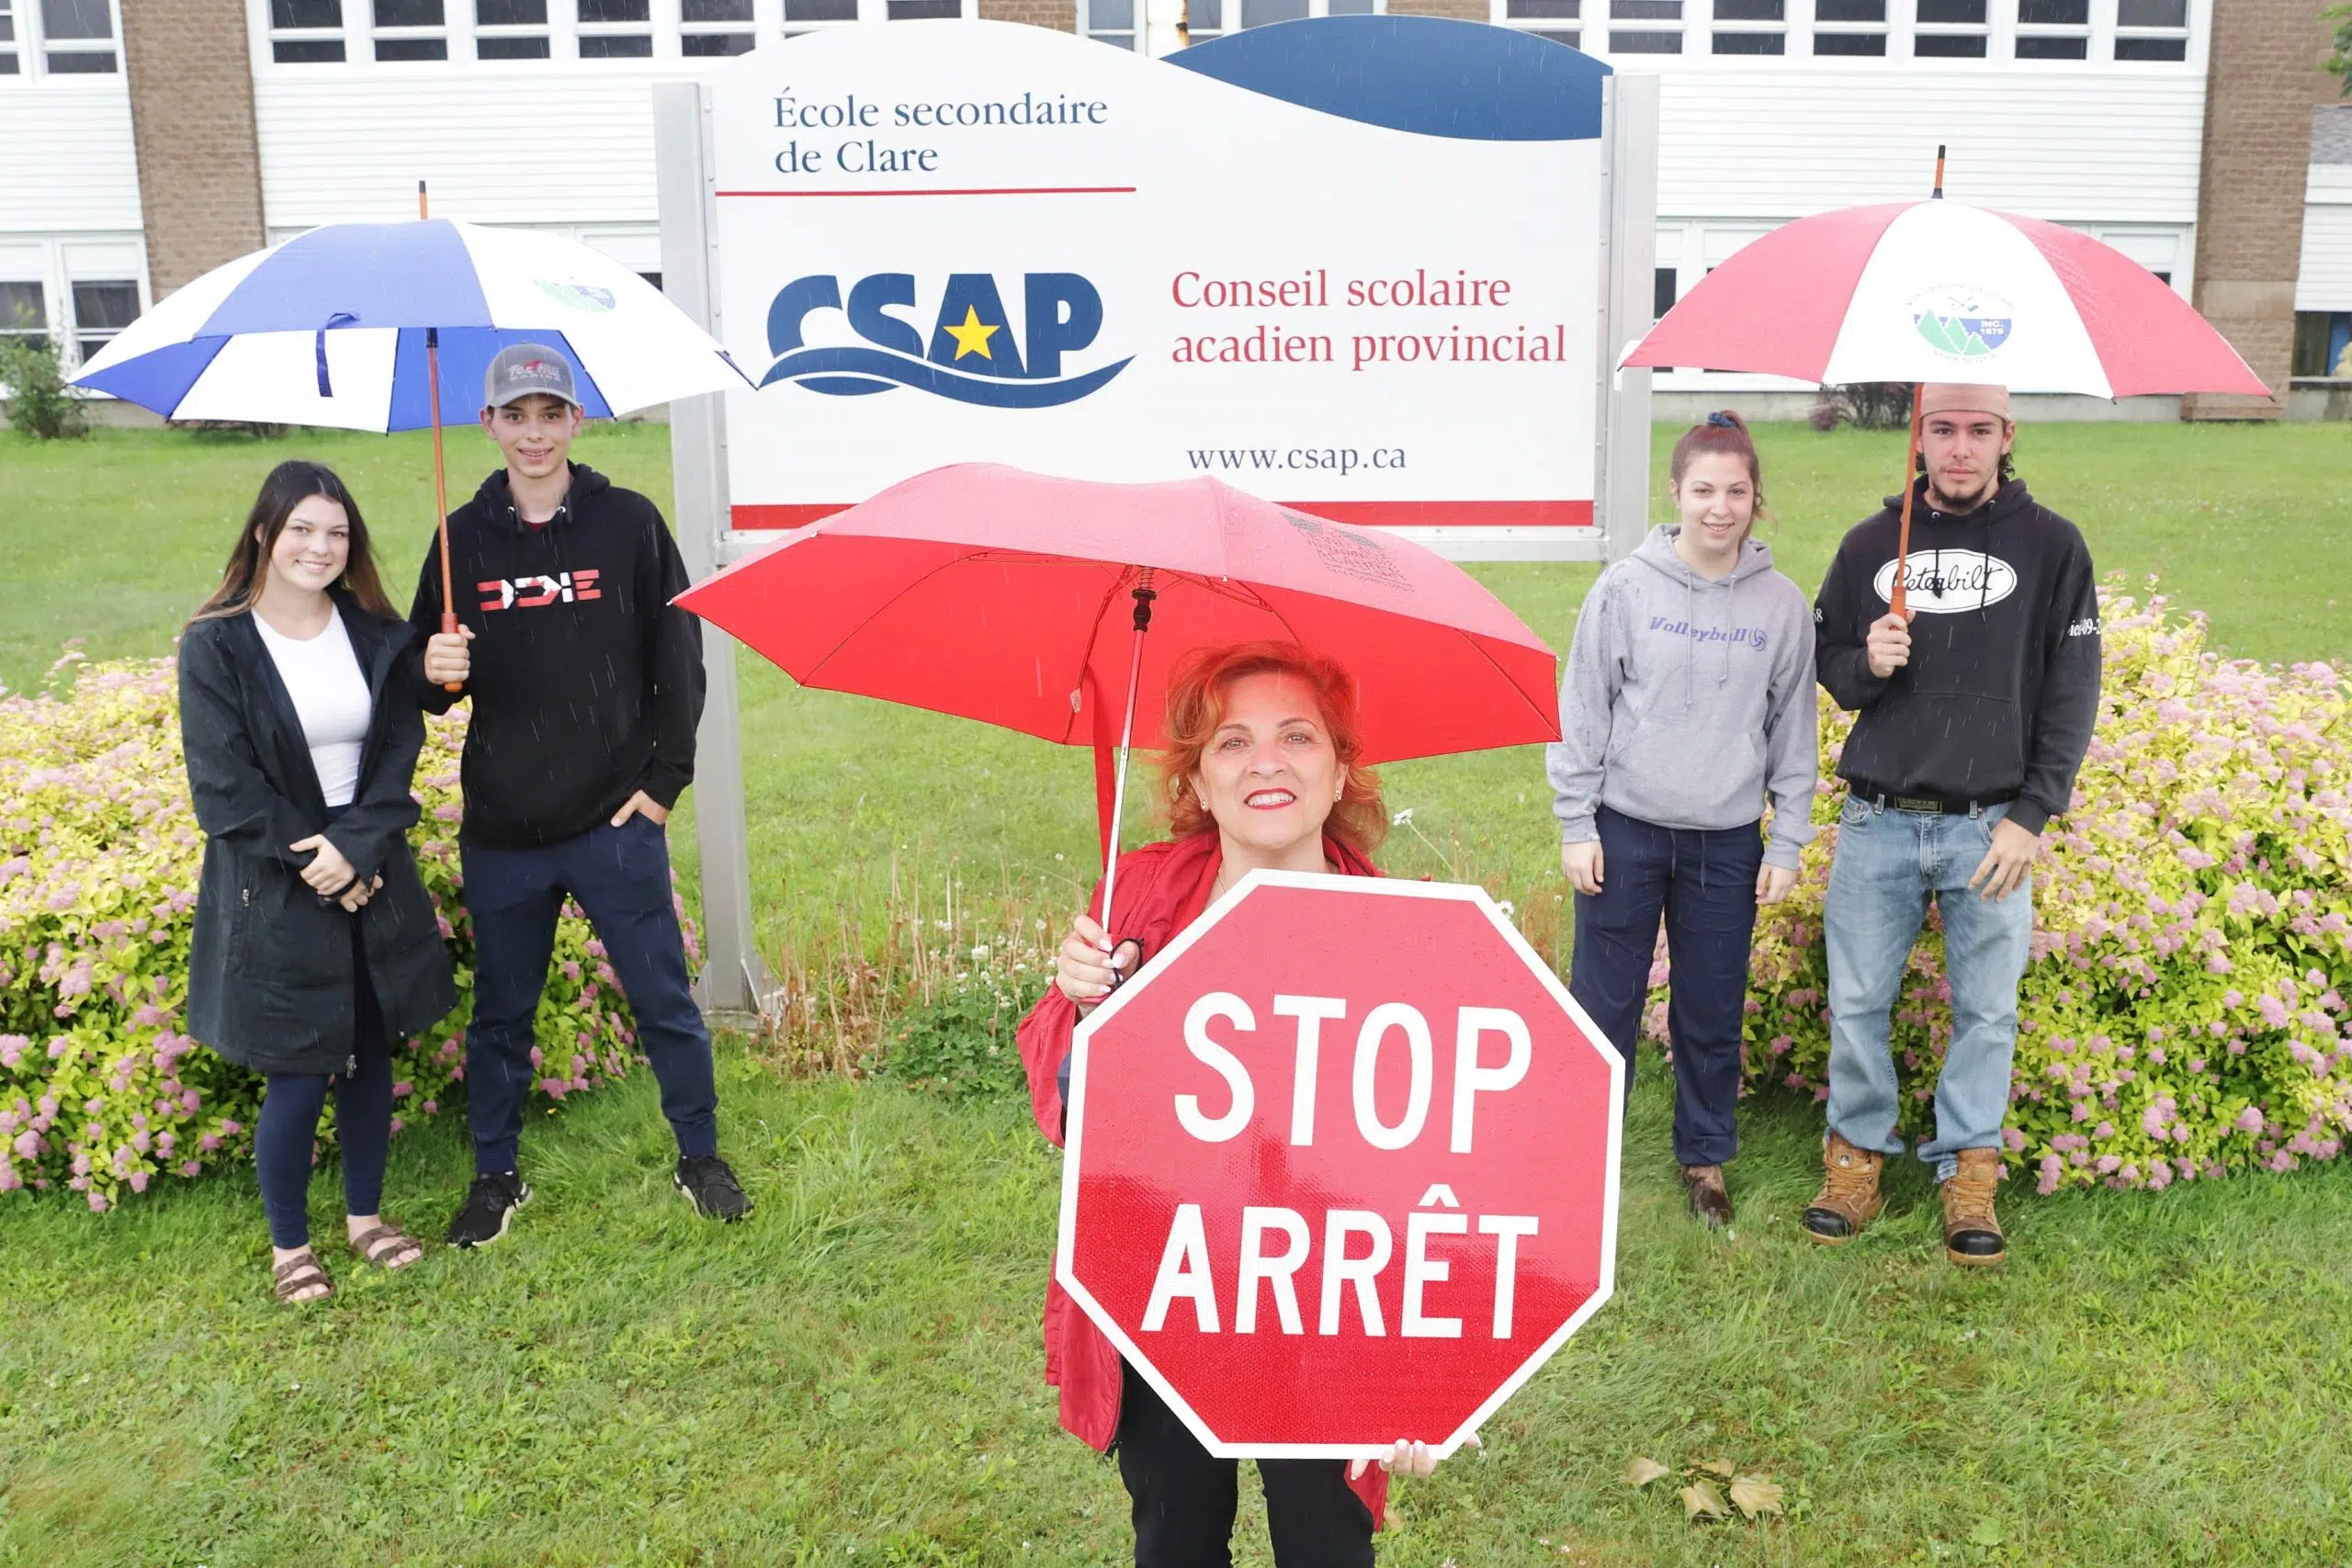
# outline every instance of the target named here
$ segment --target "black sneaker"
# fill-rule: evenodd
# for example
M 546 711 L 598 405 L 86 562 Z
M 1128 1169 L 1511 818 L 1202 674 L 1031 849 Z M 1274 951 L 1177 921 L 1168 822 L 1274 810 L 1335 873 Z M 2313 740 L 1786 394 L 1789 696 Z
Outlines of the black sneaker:
M 466 1201 L 451 1224 L 446 1240 L 453 1247 L 470 1248 L 490 1245 L 506 1234 L 514 1213 L 529 1200 L 532 1191 L 514 1172 L 476 1177 Z
M 702 1216 L 730 1223 L 746 1217 L 753 1206 L 723 1157 L 714 1156 L 680 1158 L 673 1178 L 677 1189 L 688 1197 Z

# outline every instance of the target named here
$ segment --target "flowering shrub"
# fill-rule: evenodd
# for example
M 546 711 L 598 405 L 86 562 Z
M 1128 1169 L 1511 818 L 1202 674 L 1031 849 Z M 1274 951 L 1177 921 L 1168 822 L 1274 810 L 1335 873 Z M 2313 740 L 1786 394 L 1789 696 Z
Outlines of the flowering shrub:
M 66 1187 L 99 1213 L 164 1177 L 188 1179 L 222 1161 L 247 1157 L 263 1082 L 180 1032 L 202 840 L 193 816 L 179 745 L 175 666 L 163 660 L 88 668 L 67 698 L 0 696 L 0 1193 Z M 420 869 L 458 973 L 461 1006 L 426 1034 L 394 1046 L 394 1128 L 435 1112 L 463 1072 L 463 1022 L 469 1013 L 472 940 L 459 899 L 458 759 L 467 720 L 460 711 L 430 721 L 414 785 L 426 815 L 413 836 Z M 634 1043 L 618 983 L 577 908 L 566 907 L 537 1022 L 538 1092 L 556 1100 L 627 1074 Z
M 2069 813 L 2051 825 L 2032 878 L 2036 929 L 2021 988 L 2011 1109 L 2004 1134 L 2009 1162 L 2034 1169 L 2043 1192 L 2075 1184 L 2151 1189 L 2256 1167 L 2280 1171 L 2340 1154 L 2352 1121 L 2352 707 L 2344 674 L 2324 662 L 2273 668 L 2222 659 L 2206 649 L 2203 618 L 2111 593 L 2103 595 L 2104 676 L 2100 715 Z M 1791 897 L 1758 912 L 1744 1053 L 1747 1084 L 1780 1083 L 1826 1100 L 1829 1041 L 1821 912 L 1845 790 L 1832 773 L 1851 719 L 1825 699 L 1820 829 Z M 1932 1083 L 1951 1032 L 1939 924 L 1931 916 L 1894 1007 L 1892 1042 L 1905 1086 L 1903 1130 L 1917 1134 L 1932 1125 Z M 1646 1031 L 1664 1039 L 1663 991 L 1653 993 Z

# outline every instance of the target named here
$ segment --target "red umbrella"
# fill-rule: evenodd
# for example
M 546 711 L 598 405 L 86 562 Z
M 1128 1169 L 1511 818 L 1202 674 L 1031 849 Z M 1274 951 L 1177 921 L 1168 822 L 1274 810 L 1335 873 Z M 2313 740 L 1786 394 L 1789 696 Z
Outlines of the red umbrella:
M 1274 505 L 1208 479 L 1130 486 L 1057 479 L 995 465 L 958 465 L 922 473 L 741 560 L 684 594 L 678 602 L 766 656 L 806 686 L 859 694 L 988 722 L 1099 752 L 1107 863 L 1114 859 L 1127 745 L 1158 746 L 1169 667 L 1190 649 L 1263 638 L 1292 639 L 1340 660 L 1360 682 L 1367 763 L 1557 739 L 1555 657 L 1540 638 L 1462 569 L 1421 547 Z
M 1918 386 L 1928 381 L 2001 385 L 2014 391 L 2081 393 L 2110 399 L 2155 393 L 2217 392 L 2267 397 L 2271 391 L 2211 323 L 2154 273 L 2096 239 L 2049 222 L 1942 199 L 1944 160 L 1939 148 L 1934 195 L 1928 200 L 1835 210 L 1788 223 L 1745 247 L 1699 282 L 1624 358 L 1624 366 L 1770 373 L 1832 386 L 1874 381 L 1913 383 L 1912 457 L 1907 463 L 1899 557 L 1907 554 L 1913 468 L 1919 440 Z M 1897 570 L 1891 609 L 1908 619 L 1903 571 Z

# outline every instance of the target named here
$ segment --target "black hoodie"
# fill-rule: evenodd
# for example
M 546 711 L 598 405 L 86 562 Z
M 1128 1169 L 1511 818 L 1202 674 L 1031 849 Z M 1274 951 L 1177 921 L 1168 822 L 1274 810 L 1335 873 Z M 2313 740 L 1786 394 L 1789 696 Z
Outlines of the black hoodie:
M 2101 660 L 2095 574 L 2086 544 L 2072 523 L 2037 504 L 2020 481 L 2002 481 L 1990 503 L 1962 515 L 1939 512 L 1927 503 L 1925 479 L 1918 479 L 1905 581 L 1912 619 L 1909 661 L 1885 680 L 1870 672 L 1865 644 L 1870 625 L 1889 612 L 1902 498 L 1849 530 L 1834 558 L 1815 605 L 1819 682 L 1841 706 L 1859 713 L 1838 769 L 1840 777 L 1896 795 L 1985 801 L 2016 796 L 2008 818 L 2034 833 L 2066 808 L 2098 712 Z
M 503 468 L 448 518 L 452 581 L 459 620 L 474 631 L 469 682 L 458 695 L 429 685 L 419 694 L 430 711 L 444 712 L 462 694 L 473 701 L 462 764 L 465 840 L 493 847 L 526 848 L 559 842 L 605 822 L 639 789 L 667 809 L 691 780 L 704 686 L 698 621 L 670 603 L 690 584 L 673 538 L 652 502 L 574 462 L 566 501 L 552 520 L 536 526 L 520 519 Z M 421 637 L 438 632 L 442 607 L 438 551 L 428 549 L 410 617 Z

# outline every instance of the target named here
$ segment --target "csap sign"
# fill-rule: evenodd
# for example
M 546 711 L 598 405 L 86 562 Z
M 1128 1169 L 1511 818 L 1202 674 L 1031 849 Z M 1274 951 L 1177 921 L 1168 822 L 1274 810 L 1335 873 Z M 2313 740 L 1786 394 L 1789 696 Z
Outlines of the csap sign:
M 1446 1453 L 1468 1438 L 1609 1296 L 1612 1279 L 1619 1063 L 1549 970 L 1478 887 L 1256 871 L 1173 941 L 1078 1029 L 1071 1063 L 1057 1277 L 1066 1291 L 1211 1452 L 1227 1457 L 1353 1457 L 1416 1438 Z
M 1066 376 L 1062 358 L 1091 347 L 1104 320 L 1100 293 L 1090 280 L 1076 272 L 1033 272 L 1023 275 L 1020 288 L 1026 331 L 1017 341 L 995 276 L 985 273 L 950 274 L 929 337 L 901 312 L 917 303 L 917 278 L 912 273 L 883 272 L 862 277 L 844 292 L 837 276 L 820 274 L 795 278 L 777 292 L 767 313 L 770 352 L 776 356 L 760 386 L 788 382 L 830 396 L 861 396 L 907 386 L 960 402 L 997 408 L 1033 409 L 1067 404 L 1097 390 L 1124 370 L 1133 357 Z M 842 312 L 859 344 L 808 344 L 808 321 L 821 312 Z

